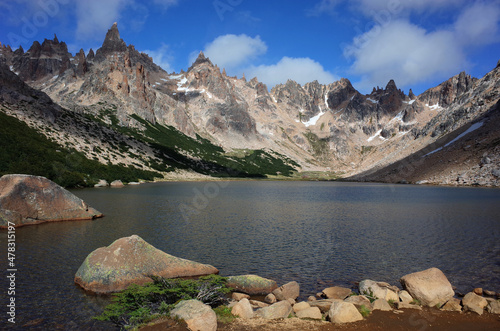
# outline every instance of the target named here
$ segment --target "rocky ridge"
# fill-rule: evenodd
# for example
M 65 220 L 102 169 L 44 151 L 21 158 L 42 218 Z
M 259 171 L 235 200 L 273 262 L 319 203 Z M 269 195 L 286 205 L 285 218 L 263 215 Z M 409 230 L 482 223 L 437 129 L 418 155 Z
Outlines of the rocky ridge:
M 141 130 L 148 129 L 137 117 L 148 122 L 172 127 L 194 139 L 205 139 L 231 153 L 239 150 L 258 149 L 275 152 L 285 156 L 297 163 L 299 171 L 334 171 L 354 179 L 370 180 L 370 175 L 423 149 L 432 144 L 437 144 L 447 135 L 466 130 L 470 124 L 485 114 L 498 100 L 498 74 L 496 69 L 479 80 L 462 73 L 417 96 L 410 91 L 407 96 L 391 79 L 384 88 L 376 87 L 369 95 L 361 95 L 346 78 L 327 85 L 311 82 L 302 86 L 292 81 L 275 86 L 270 90 L 256 78 L 251 79 L 230 77 L 201 53 L 191 67 L 185 72 L 169 74 L 155 64 L 149 56 L 136 50 L 121 39 L 116 22 L 108 32 L 101 47 L 94 53 L 92 49 L 86 56 L 82 50 L 74 56 L 68 53 L 66 45 L 56 38 L 35 44 L 26 52 L 21 48 L 14 51 L 8 46 L 0 46 L 0 59 L 32 87 L 44 91 L 58 104 L 76 113 L 94 116 L 102 115 L 104 101 L 112 106 L 119 126 Z M 490 145 L 485 152 L 494 161 L 499 153 Z M 497 185 L 490 177 L 484 178 L 484 185 Z M 407 174 L 407 181 L 413 181 L 413 177 Z M 467 155 L 476 151 L 469 150 L 463 153 Z M 456 185 L 471 184 L 458 181 Z

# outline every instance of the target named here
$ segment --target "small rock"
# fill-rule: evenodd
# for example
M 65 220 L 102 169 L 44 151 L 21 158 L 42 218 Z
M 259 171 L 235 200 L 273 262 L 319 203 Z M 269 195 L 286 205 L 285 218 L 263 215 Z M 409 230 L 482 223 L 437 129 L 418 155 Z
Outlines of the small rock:
M 335 286 L 333 287 L 325 288 L 322 292 L 322 293 L 326 298 L 331 299 L 339 299 L 343 300 L 348 297 L 351 292 L 352 292 L 351 289 Z
M 482 296 L 483 294 L 483 289 L 481 288 L 475 288 L 473 291 L 473 293 L 477 294 L 478 296 Z
M 361 294 L 368 295 L 371 291 L 374 297 L 378 299 L 383 299 L 387 301 L 391 300 L 395 301 L 399 301 L 398 294 L 394 291 L 392 286 L 387 283 L 382 282 L 378 282 L 371 280 L 364 280 L 359 283 L 359 290 Z
M 249 300 L 250 304 L 256 308 L 262 308 L 267 307 L 270 305 L 268 304 L 260 301 L 254 300 Z
M 462 300 L 462 304 L 464 308 L 464 311 L 471 311 L 476 313 L 480 315 L 482 315 L 485 307 L 489 304 L 488 303 L 486 299 L 472 292 L 468 292 Z
M 392 309 L 388 302 L 384 299 L 377 299 L 372 303 L 373 309 L 374 310 L 391 311 Z
M 372 304 L 368 298 L 362 295 L 358 295 L 360 296 L 351 296 L 347 298 L 343 301 L 348 302 L 349 302 L 353 304 L 358 307 L 364 306 L 370 310 L 371 312 L 373 309 L 373 308 Z
M 322 300 L 318 300 L 310 302 L 309 303 L 311 307 L 318 307 L 323 313 L 327 313 L 330 309 L 333 302 L 342 302 L 342 300 L 338 299 L 324 299 Z
M 500 169 L 495 169 L 493 170 L 492 170 L 491 174 L 496 177 L 499 178 L 500 178 Z
M 106 187 L 110 184 L 106 181 L 107 180 L 101 179 L 98 183 L 93 186 L 97 188 L 100 187 Z
M 277 300 L 274 294 L 270 293 L 264 298 L 264 302 L 268 303 L 269 304 L 273 304 L 277 302 Z
M 292 306 L 296 304 L 296 301 L 293 299 L 289 298 L 285 301 L 288 301 Z
M 483 294 L 490 297 L 494 297 L 496 296 L 496 292 L 494 291 L 487 290 L 483 290 Z
M 500 314 L 500 301 L 496 300 L 489 302 L 487 308 L 486 308 L 489 313 L 494 314 Z
M 281 301 L 289 299 L 294 299 L 294 300 L 299 296 L 300 292 L 300 287 L 299 285 L 296 281 L 292 281 L 283 285 L 276 289 L 272 292 L 275 296 L 278 301 Z
M 422 308 L 420 306 L 408 303 L 402 302 L 396 302 L 395 305 L 398 310 L 403 309 L 416 309 L 421 310 Z
M 341 301 L 339 302 L 333 302 L 328 314 L 330 321 L 337 324 L 342 323 L 349 323 L 358 321 L 363 320 L 362 316 L 354 305 L 351 303 Z
M 306 309 L 312 307 L 309 304 L 309 303 L 303 301 L 298 303 L 293 306 L 293 311 L 296 313 L 301 310 Z
M 296 316 L 299 318 L 305 318 L 318 320 L 322 320 L 322 314 L 319 308 L 317 307 L 310 307 L 296 312 Z
M 460 312 L 462 311 L 462 307 L 460 303 L 461 301 L 462 300 L 455 298 L 451 298 L 441 309 L 441 310 L 448 311 L 455 311 Z
M 292 307 L 289 302 L 285 300 L 286 301 L 280 301 L 273 304 L 267 307 L 259 309 L 255 312 L 255 316 L 266 319 L 274 319 L 287 318 L 292 312 Z
M 248 299 L 246 298 L 242 298 L 239 302 L 232 307 L 231 312 L 233 315 L 238 316 L 243 319 L 250 319 L 254 317 L 254 312 Z
M 233 292 L 232 295 L 232 299 L 238 301 L 242 300 L 243 298 L 250 299 L 250 296 L 246 294 L 235 292 Z
M 314 296 L 309 296 L 307 300 L 310 301 L 317 301 L 317 298 Z
M 184 320 L 190 330 L 205 331 L 216 331 L 217 327 L 217 318 L 215 312 L 208 305 L 204 304 L 200 301 L 196 300 L 185 300 L 178 303 L 175 307 L 170 313 L 170 316 L 176 318 L 180 318 Z
M 413 300 L 412 296 L 405 290 L 403 290 L 398 293 L 400 301 L 408 304 L 412 302 Z
M 123 182 L 120 180 L 116 180 L 112 182 L 111 182 L 110 186 L 115 188 L 122 187 L 124 186 Z

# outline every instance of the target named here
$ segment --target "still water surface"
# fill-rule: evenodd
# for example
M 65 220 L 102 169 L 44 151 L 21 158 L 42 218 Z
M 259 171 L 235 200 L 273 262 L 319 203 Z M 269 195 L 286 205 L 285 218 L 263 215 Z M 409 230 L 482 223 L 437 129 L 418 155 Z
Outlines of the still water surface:
M 354 282 L 368 278 L 397 285 L 400 276 L 431 267 L 439 267 L 462 293 L 477 286 L 500 292 L 500 190 L 476 188 L 458 188 L 354 183 L 245 181 L 219 183 L 183 182 L 147 184 L 116 189 L 89 189 L 72 191 L 107 216 L 94 221 L 50 223 L 16 229 L 16 263 L 18 271 L 16 280 L 17 328 L 31 322 L 36 328 L 93 329 L 110 327 L 90 319 L 100 312 L 105 301 L 101 298 L 87 295 L 73 283 L 75 273 L 87 255 L 97 248 L 108 245 L 119 238 L 136 234 L 157 248 L 176 256 L 216 266 L 222 275 L 246 274 L 251 273 L 274 279 L 280 284 L 293 280 L 300 282 L 303 299 L 333 285 L 352 286 Z M 4 294 L 9 284 L 3 276 L 0 285 Z M 1 245 L 6 246 L 6 231 L 0 231 Z M 6 267 L 6 254 L 1 254 L 0 265 Z M 3 311 L 0 325 L 5 325 L 6 317 Z M 3 298 L 2 307 L 8 303 Z

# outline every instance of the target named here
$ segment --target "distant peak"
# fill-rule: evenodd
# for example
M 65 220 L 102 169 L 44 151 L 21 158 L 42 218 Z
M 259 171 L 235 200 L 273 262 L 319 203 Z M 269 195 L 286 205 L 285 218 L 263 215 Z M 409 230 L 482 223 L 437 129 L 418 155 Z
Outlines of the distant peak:
M 395 81 L 392 79 L 391 79 L 386 86 L 386 90 L 397 90 L 397 87 Z
M 210 58 L 205 57 L 205 56 L 203 52 L 204 51 L 200 51 L 200 52 L 197 58 L 190 68 L 187 70 L 189 71 L 193 68 L 204 63 L 209 63 L 212 67 L 213 65 L 209 59 Z

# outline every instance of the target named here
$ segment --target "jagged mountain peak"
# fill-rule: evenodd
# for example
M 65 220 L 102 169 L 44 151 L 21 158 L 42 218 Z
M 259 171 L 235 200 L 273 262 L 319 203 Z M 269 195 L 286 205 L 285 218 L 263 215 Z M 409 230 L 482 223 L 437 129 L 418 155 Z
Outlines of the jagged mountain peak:
M 127 49 L 127 45 L 120 36 L 117 23 L 115 22 L 106 34 L 105 38 L 101 47 L 97 50 L 96 55 L 96 60 L 101 61 L 108 55 L 115 52 L 125 52 Z
M 200 52 L 197 58 L 188 70 L 188 72 L 195 68 L 196 67 L 201 65 L 205 63 L 213 67 L 213 65 L 209 58 L 204 55 L 203 51 L 200 51 Z

